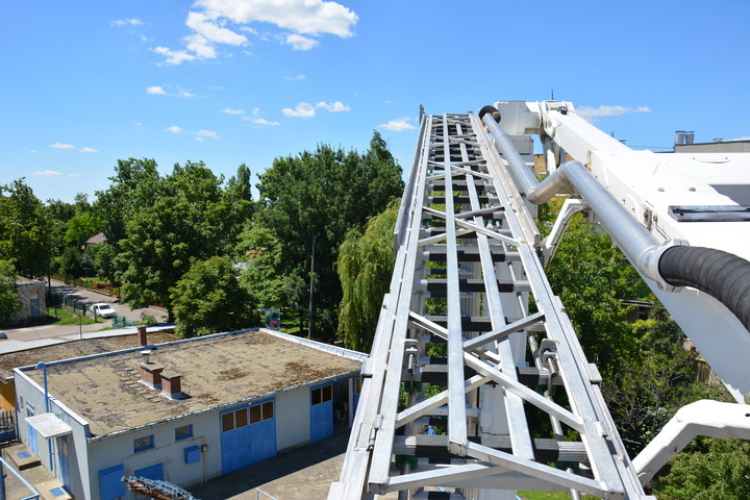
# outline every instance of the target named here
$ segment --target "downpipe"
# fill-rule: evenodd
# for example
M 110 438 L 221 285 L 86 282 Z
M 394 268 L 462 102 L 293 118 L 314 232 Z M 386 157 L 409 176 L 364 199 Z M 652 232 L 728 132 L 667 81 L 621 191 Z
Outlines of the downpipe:
M 509 165 L 511 174 L 519 190 L 529 202 L 539 205 L 548 201 L 557 194 L 572 187 L 586 202 L 629 260 L 639 272 L 664 288 L 690 286 L 710 295 L 727 307 L 750 332 L 750 262 L 733 254 L 710 248 L 679 246 L 670 241 L 660 245 L 643 226 L 635 220 L 591 174 L 580 161 L 567 161 L 540 183 L 529 170 L 507 136 L 498 125 L 501 118 L 499 111 L 493 106 L 485 106 L 479 112 L 479 116 L 495 140 L 496 145 Z

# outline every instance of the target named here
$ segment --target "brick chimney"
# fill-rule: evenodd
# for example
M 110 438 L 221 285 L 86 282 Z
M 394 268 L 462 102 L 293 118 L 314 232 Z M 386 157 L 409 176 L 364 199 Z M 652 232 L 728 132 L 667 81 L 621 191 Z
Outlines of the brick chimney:
M 152 389 L 158 390 L 162 388 L 162 374 L 164 367 L 153 363 L 141 363 L 140 366 L 141 381 Z
M 139 346 L 147 346 L 148 344 L 147 334 L 146 330 L 146 326 L 138 326 L 137 331 L 137 341 Z
M 162 389 L 162 394 L 170 399 L 182 399 L 184 396 L 181 390 L 181 375 L 174 372 L 165 371 L 161 373 Z

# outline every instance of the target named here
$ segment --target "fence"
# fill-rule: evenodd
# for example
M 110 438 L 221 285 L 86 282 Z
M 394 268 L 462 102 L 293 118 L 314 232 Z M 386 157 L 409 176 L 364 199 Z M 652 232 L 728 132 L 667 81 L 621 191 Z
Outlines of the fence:
M 124 328 L 129 326 L 133 326 L 137 325 L 137 322 L 131 321 L 125 317 L 117 314 L 112 318 L 112 326 L 115 328 Z
M 7 443 L 16 439 L 16 428 L 15 411 L 0 411 L 0 443 Z

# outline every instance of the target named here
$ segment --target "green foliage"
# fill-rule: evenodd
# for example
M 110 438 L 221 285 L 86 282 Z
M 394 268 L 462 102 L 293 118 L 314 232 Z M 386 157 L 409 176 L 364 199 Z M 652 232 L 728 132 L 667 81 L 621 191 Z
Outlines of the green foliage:
M 0 259 L 9 260 L 13 263 L 18 274 L 27 277 L 32 277 L 46 275 L 49 267 L 50 248 L 52 243 L 48 234 L 51 222 L 43 205 L 23 179 L 19 179 L 6 186 L 0 186 Z
M 59 273 L 67 277 L 78 278 L 84 275 L 84 269 L 83 260 L 81 252 L 75 248 L 69 247 L 64 250 L 62 255 L 58 258 L 58 269 Z
M 340 248 L 337 266 L 343 292 L 343 297 L 339 313 L 338 333 L 348 348 L 366 352 L 370 350 L 384 295 L 388 292 L 394 265 L 393 232 L 398 214 L 400 200 L 396 199 L 389 203 L 385 211 L 369 221 L 363 234 L 357 230 L 350 231 Z
M 642 280 L 610 238 L 602 229 L 588 222 L 581 214 L 572 217 L 565 235 L 553 259 L 546 267 L 547 277 L 555 293 L 559 295 L 578 334 L 583 348 L 589 360 L 596 362 L 602 373 L 616 371 L 639 351 L 639 343 L 631 328 L 626 322 L 627 308 L 623 306 L 621 298 L 636 295 L 636 290 L 642 287 Z M 549 226 L 548 222 L 554 219 L 559 206 L 552 205 L 539 213 L 542 227 Z
M 257 308 L 249 293 L 239 282 L 231 258 L 215 256 L 203 261 L 194 261 L 188 272 L 177 283 L 173 290 L 171 297 L 177 322 L 175 330 L 176 335 L 183 338 L 254 326 L 258 324 Z
M 725 440 L 699 437 L 679 455 L 674 457 L 668 466 L 668 471 L 655 479 L 652 492 L 661 500 L 746 500 L 750 497 L 750 443 L 732 439 Z
M 375 131 L 370 149 L 363 156 L 354 151 L 346 152 L 321 144 L 314 153 L 305 151 L 294 157 L 276 158 L 271 168 L 259 176 L 259 208 L 255 221 L 258 225 L 268 228 L 276 239 L 281 242 L 281 259 L 275 273 L 288 277 L 292 283 L 308 282 L 313 240 L 315 239 L 315 316 L 321 323 L 314 330 L 329 338 L 335 333 L 335 312 L 342 297 L 342 291 L 335 267 L 339 248 L 350 230 L 363 228 L 368 218 L 382 212 L 392 197 L 400 196 L 403 189 L 400 167 L 387 150 L 381 136 Z M 302 309 L 304 298 L 300 297 L 297 307 Z M 326 328 L 324 323 L 330 324 L 332 328 Z
M 13 313 L 19 310 L 21 306 L 18 293 L 16 287 L 16 272 L 12 263 L 7 260 L 0 260 L 0 327 L 8 327 L 11 323 Z
M 216 255 L 225 255 L 231 252 L 237 235 L 243 223 L 250 215 L 250 202 L 227 195 L 221 188 L 223 179 L 217 177 L 202 163 L 187 162 L 184 166 L 176 165 L 171 175 L 155 183 L 151 179 L 146 187 L 136 186 L 135 191 L 143 189 L 152 193 L 153 198 L 150 204 L 137 207 L 125 226 L 125 238 L 118 243 L 122 251 L 116 259 L 120 271 L 116 274 L 121 285 L 122 298 L 132 306 L 144 306 L 160 302 L 171 312 L 170 302 L 173 288 L 189 269 L 192 260 L 205 260 Z
M 91 212 L 85 212 L 71 218 L 67 224 L 67 229 L 64 236 L 64 240 L 67 245 L 78 248 L 82 247 L 87 240 L 98 233 L 101 224 Z
M 295 276 L 282 275 L 277 270 L 282 266 L 282 244 L 274 235 L 271 230 L 256 223 L 249 223 L 238 237 L 239 242 L 236 246 L 236 250 L 247 265 L 240 278 L 241 282 L 246 287 L 256 303 L 265 308 L 280 308 L 290 303 L 296 303 L 304 298 L 305 290 L 305 282 Z

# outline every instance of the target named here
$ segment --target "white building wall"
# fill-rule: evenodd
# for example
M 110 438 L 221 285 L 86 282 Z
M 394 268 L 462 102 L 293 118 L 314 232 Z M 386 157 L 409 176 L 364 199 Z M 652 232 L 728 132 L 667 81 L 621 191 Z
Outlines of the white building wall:
M 50 410 L 62 421 L 71 427 L 72 433 L 67 436 L 68 441 L 70 474 L 72 494 L 78 498 L 90 498 L 89 482 L 89 457 L 87 443 L 89 431 L 87 422 L 80 417 L 55 398 L 50 399 Z M 18 425 L 19 437 L 23 443 L 30 447 L 28 425 L 25 420 L 28 415 L 27 406 L 30 402 L 34 409 L 34 414 L 38 415 L 45 412 L 45 403 L 44 390 L 19 370 L 15 372 L 14 380 L 16 389 L 16 405 L 19 420 Z M 43 465 L 62 481 L 58 453 L 58 438 L 52 438 L 52 467 L 50 467 L 49 445 L 48 440 L 41 437 L 37 432 L 37 450 Z
M 183 487 L 188 487 L 220 475 L 222 471 L 220 441 L 220 422 L 218 410 L 203 413 L 98 439 L 92 439 L 89 444 L 90 458 L 91 496 L 86 498 L 100 499 L 99 478 L 99 471 L 120 465 L 124 466 L 124 475 L 131 476 L 135 471 L 163 462 L 165 480 Z M 185 463 L 185 448 L 208 445 L 206 452 L 201 454 L 200 461 L 190 464 Z M 153 434 L 154 447 L 145 451 L 134 452 L 134 440 Z M 193 425 L 193 436 L 179 440 L 175 439 L 175 428 Z M 124 498 L 130 499 L 142 498 L 129 491 Z
M 309 386 L 304 386 L 276 394 L 276 422 L 277 452 L 293 446 L 301 445 L 309 442 L 311 437 Z

